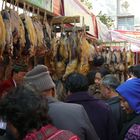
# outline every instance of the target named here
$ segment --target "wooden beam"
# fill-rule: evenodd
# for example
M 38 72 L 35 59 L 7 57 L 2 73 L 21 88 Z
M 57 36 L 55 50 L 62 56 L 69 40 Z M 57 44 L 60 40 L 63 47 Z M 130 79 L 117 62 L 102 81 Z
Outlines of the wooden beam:
M 61 27 L 59 26 L 55 26 L 53 29 L 54 32 L 61 32 Z M 67 32 L 72 32 L 74 27 L 67 27 L 69 28 L 64 28 L 64 31 Z M 81 27 L 76 27 L 76 29 L 74 30 L 79 31 L 83 31 L 83 28 Z M 89 31 L 89 26 L 86 26 L 86 31 Z
M 59 16 L 57 17 L 53 17 L 51 23 L 52 25 L 57 24 L 55 25 L 59 24 L 63 24 L 74 23 L 80 23 L 80 16 Z

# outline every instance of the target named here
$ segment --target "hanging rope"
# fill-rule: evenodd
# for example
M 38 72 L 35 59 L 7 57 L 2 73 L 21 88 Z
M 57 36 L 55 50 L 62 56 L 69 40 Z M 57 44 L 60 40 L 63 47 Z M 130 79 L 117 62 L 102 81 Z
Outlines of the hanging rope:
M 2 5 L 2 11 L 4 8 L 4 2 L 6 1 L 3 0 Z
M 26 13 L 26 3 L 24 1 L 23 12 L 25 15 Z
M 47 14 L 45 10 L 43 22 L 44 24 L 47 18 L 46 16 Z

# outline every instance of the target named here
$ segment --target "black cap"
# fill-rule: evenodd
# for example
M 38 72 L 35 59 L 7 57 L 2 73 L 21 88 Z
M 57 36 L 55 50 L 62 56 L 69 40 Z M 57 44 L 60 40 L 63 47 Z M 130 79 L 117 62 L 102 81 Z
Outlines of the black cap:
M 13 71 L 17 73 L 19 72 L 23 72 L 21 71 L 26 72 L 28 71 L 28 68 L 26 64 L 14 64 L 13 67 Z

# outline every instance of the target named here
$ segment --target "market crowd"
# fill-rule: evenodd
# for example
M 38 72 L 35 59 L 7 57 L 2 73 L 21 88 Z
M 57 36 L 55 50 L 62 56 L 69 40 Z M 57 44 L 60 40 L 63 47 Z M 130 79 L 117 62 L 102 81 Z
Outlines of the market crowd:
M 49 71 L 47 65 L 39 64 L 29 70 L 28 65 L 17 64 L 13 65 L 10 78 L 0 82 L 0 140 L 140 140 L 140 69 L 140 65 L 135 65 L 128 68 L 128 78 L 124 82 L 120 82 L 116 75 L 111 73 L 104 63 L 102 56 L 98 56 L 94 59 L 92 68 L 87 75 L 85 75 L 75 72 L 71 73 L 64 79 L 57 81 L 54 80 Z

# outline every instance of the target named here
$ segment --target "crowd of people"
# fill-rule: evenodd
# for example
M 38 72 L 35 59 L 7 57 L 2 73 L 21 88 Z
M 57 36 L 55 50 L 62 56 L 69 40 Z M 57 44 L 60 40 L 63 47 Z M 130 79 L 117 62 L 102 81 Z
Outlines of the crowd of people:
M 27 65 L 14 65 L 12 70 L 10 79 L 0 82 L 0 131 L 1 133 L 0 140 L 140 140 L 140 87 L 140 65 L 131 66 L 128 70 L 128 78 L 126 81 L 122 82 L 103 65 L 103 60 L 100 56 L 95 58 L 91 71 L 86 75 L 74 72 L 67 76 L 65 80 L 61 82 L 61 91 L 60 88 L 60 84 L 53 79 L 49 71 L 47 66 L 40 64 L 29 70 Z

